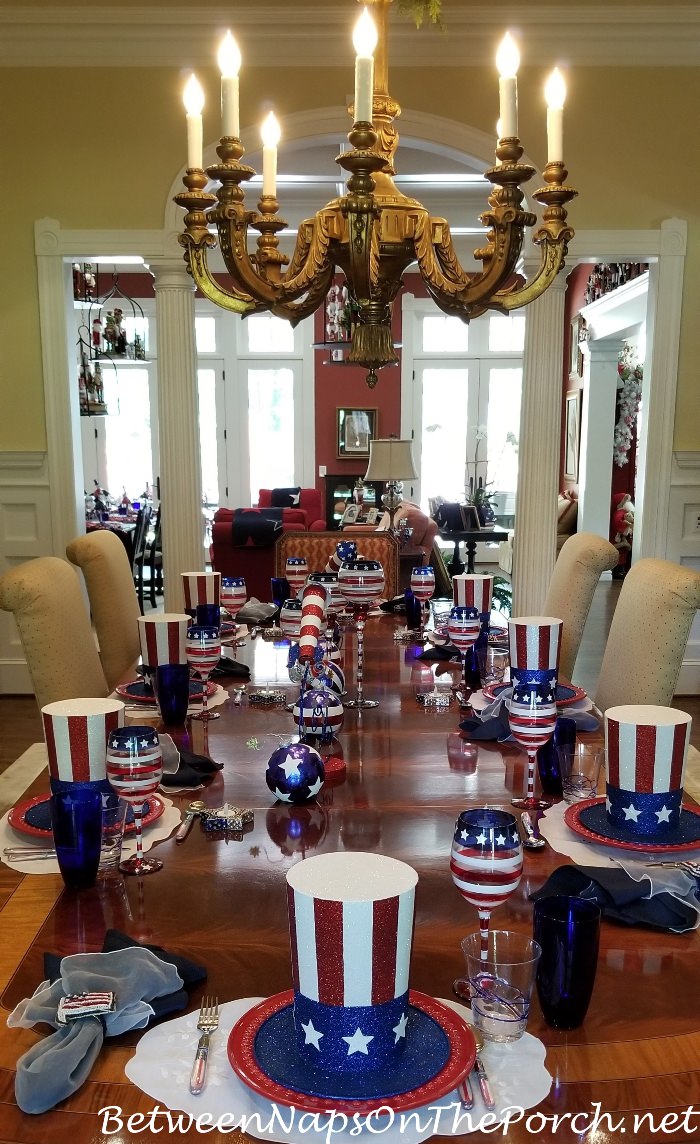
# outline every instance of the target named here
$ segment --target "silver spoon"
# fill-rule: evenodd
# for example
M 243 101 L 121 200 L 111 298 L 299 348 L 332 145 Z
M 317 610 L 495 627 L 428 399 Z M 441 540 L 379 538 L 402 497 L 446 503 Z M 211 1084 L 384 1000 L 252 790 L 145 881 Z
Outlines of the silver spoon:
M 545 840 L 536 829 L 528 812 L 524 810 L 520 816 L 520 834 L 523 847 L 532 850 L 541 850 L 545 848 L 547 844 Z

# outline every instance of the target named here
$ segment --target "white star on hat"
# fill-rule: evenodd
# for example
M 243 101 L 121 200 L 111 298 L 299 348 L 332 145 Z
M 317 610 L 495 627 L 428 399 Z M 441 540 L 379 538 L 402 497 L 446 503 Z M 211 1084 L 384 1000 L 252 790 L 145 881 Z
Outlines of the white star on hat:
M 624 814 L 627 821 L 631 820 L 636 823 L 641 812 L 635 808 L 632 803 L 630 806 L 626 808 L 622 808 Z
M 308 1024 L 302 1024 L 302 1028 L 305 1034 L 305 1044 L 312 1044 L 320 1051 L 319 1041 L 325 1035 L 315 1029 L 311 1020 L 309 1020 Z
M 363 1035 L 359 1026 L 355 1033 L 350 1037 L 341 1038 L 348 1043 L 348 1056 L 358 1052 L 368 1055 L 368 1051 L 367 1046 L 374 1036 Z
M 398 1043 L 399 1039 L 406 1037 L 406 1028 L 408 1019 L 407 1015 L 403 1013 L 397 1025 L 392 1028 L 392 1030 L 395 1034 L 395 1043 Z
M 670 820 L 671 813 L 671 809 L 664 805 L 659 811 L 655 812 L 657 818 L 659 823 L 666 822 L 667 824 Z

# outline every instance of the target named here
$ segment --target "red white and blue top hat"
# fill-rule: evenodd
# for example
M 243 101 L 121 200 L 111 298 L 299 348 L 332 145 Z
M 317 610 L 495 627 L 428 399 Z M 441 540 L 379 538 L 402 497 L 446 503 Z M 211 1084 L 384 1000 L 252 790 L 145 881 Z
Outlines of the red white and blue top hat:
M 684 775 L 692 720 L 688 714 L 666 707 L 647 705 L 627 705 L 609 708 L 605 714 L 606 760 L 606 798 L 582 809 L 579 818 L 585 827 L 613 840 L 676 846 L 695 843 L 700 837 L 700 816 L 682 807 Z
M 379 854 L 339 853 L 318 856 L 294 867 L 287 874 L 295 1022 L 298 1052 L 325 1070 L 360 1072 L 375 1070 L 404 1051 L 409 1030 L 408 985 L 417 874 L 410 866 Z
M 159 666 L 186 663 L 186 635 L 190 619 L 188 614 L 162 613 L 155 615 L 138 617 L 138 627 L 142 660 L 144 665 L 154 669 Z
M 194 612 L 199 605 L 220 605 L 221 574 L 216 572 L 181 573 L 182 579 L 185 611 Z
M 106 779 L 106 749 L 108 735 L 123 725 L 125 708 L 122 702 L 108 699 L 79 698 L 54 702 L 43 707 L 41 712 L 48 757 L 50 779 L 65 782 L 98 782 Z
M 469 574 L 464 573 L 453 577 L 453 594 L 455 606 L 475 607 L 481 616 L 490 614 L 491 608 L 493 585 L 494 577 L 489 575 Z
M 513 693 L 521 694 L 530 688 L 553 694 L 556 688 L 563 622 L 557 617 L 527 616 L 508 620 L 511 676 L 513 683 Z

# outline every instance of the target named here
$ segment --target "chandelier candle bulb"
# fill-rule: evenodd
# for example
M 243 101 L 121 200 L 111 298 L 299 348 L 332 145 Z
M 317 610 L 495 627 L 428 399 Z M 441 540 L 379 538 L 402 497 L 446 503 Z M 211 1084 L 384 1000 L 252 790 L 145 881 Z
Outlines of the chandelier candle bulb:
M 355 75 L 354 118 L 356 122 L 372 122 L 373 114 L 374 62 L 373 54 L 377 43 L 377 29 L 368 11 L 365 7 L 356 25 L 353 34 L 353 44 L 356 52 Z
M 261 134 L 263 145 L 263 179 L 262 196 L 276 197 L 277 158 L 277 148 L 281 135 L 280 126 L 272 110 L 264 120 L 261 130 Z
M 499 73 L 500 120 L 502 133 L 502 138 L 518 138 L 517 73 L 520 61 L 518 48 L 512 36 L 507 32 L 498 48 L 496 62 Z
M 566 96 L 566 85 L 561 71 L 556 67 L 547 80 L 545 87 L 545 97 L 547 104 L 547 129 L 548 163 L 563 163 L 563 109 Z
M 239 138 L 240 134 L 239 109 L 239 82 L 238 75 L 241 64 L 241 54 L 235 39 L 229 29 L 221 42 L 218 54 L 218 60 L 221 76 L 222 136 Z
M 184 88 L 183 99 L 186 112 L 188 165 L 189 169 L 202 169 L 203 137 L 202 114 L 204 103 L 204 91 L 193 73 Z

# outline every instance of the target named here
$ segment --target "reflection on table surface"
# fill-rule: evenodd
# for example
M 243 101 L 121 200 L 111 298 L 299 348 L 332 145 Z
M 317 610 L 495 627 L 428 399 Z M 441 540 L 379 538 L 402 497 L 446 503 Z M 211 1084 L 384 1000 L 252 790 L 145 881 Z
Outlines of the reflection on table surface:
M 210 975 L 205 990 L 223 999 L 272 994 L 291 986 L 284 875 L 292 864 L 318 852 L 372 850 L 406 861 L 419 871 L 411 987 L 438 997 L 448 995 L 452 980 L 463 970 L 459 939 L 477 927 L 476 911 L 462 901 L 451 881 L 448 861 L 455 818 L 467 805 L 504 805 L 524 789 L 524 756 L 515 746 L 481 742 L 465 755 L 446 748 L 460 716 L 456 706 L 441 711 L 417 704 L 411 680 L 417 648 L 392 640 L 398 620 L 384 616 L 370 619 L 366 627 L 365 692 L 380 704 L 369 712 L 346 711 L 341 734 L 328 750 L 345 761 L 346 771 L 323 787 L 316 804 L 299 808 L 273 803 L 264 778 L 268 757 L 296 728 L 285 708 L 226 704 L 216 725 L 196 726 L 181 740 L 196 750 L 206 748 L 225 767 L 203 793 L 175 795 L 184 808 L 193 796 L 214 807 L 224 802 L 256 808 L 254 826 L 237 841 L 205 835 L 196 824 L 183 846 L 170 839 L 157 847 L 164 871 L 142 882 L 133 878 L 77 895 L 64 894 L 58 876 L 24 877 L 2 867 L 0 878 L 4 942 L 0 973 L 5 1009 L 10 1009 L 42 980 L 42 953 L 99 949 L 105 929 L 112 926 L 206 964 Z M 583 1027 L 567 1034 L 547 1028 L 535 1000 L 528 1029 L 548 1046 L 547 1065 L 555 1080 L 542 1109 L 547 1115 L 588 1111 L 596 1100 L 610 1113 L 654 1109 L 657 1124 L 664 1111 L 682 1112 L 700 1096 L 700 940 L 697 934 L 671 935 L 604 923 L 598 974 L 591 1007 Z M 0 1138 L 21 1141 L 72 1139 L 77 1143 L 101 1139 L 95 1110 L 113 1102 L 130 1111 L 151 1109 L 153 1102 L 124 1081 L 122 1069 L 138 1033 L 106 1045 L 90 1079 L 64 1109 L 34 1119 L 18 1113 L 12 1102 L 11 1070 L 18 1054 L 34 1040 L 36 1034 L 3 1028 L 0 1035 L 6 1082 L 0 1112 Z M 550 850 L 525 854 L 525 873 L 517 891 L 493 914 L 493 927 L 531 931 L 532 905 L 528 898 L 565 859 Z M 283 686 L 293 701 L 297 693 L 286 672 L 287 645 L 277 646 L 258 638 L 236 652 L 253 669 L 253 684 Z M 354 633 L 347 632 L 344 652 L 349 689 L 353 684 Z M 522 1125 L 510 1127 L 507 1139 L 518 1142 L 536 1138 Z M 620 1138 L 604 1128 L 586 1139 L 595 1144 Z M 582 1140 L 564 1125 L 551 1139 Z M 667 1140 L 700 1138 L 680 1131 L 662 1135 Z M 459 666 L 431 665 L 443 678 Z M 643 1128 L 633 1139 L 652 1140 L 654 1134 Z M 46 789 L 42 776 L 30 793 Z

